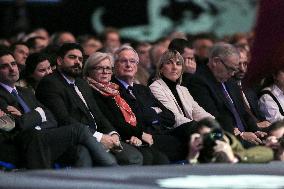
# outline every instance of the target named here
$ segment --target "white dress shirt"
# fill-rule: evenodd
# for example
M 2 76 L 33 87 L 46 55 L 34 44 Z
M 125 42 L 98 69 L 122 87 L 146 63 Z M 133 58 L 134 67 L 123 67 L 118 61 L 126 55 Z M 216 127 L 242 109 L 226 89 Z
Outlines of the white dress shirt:
M 278 106 L 271 96 L 267 94 L 263 94 L 259 100 L 259 104 L 260 110 L 265 116 L 266 120 L 270 121 L 272 123 L 276 121 L 283 120 L 284 118 L 284 117 L 280 112 Z M 284 108 L 284 95 L 282 90 L 280 90 L 280 88 L 275 85 L 271 85 L 273 86 L 268 87 L 262 90 L 269 90 L 276 98 L 279 102 L 283 110 Z

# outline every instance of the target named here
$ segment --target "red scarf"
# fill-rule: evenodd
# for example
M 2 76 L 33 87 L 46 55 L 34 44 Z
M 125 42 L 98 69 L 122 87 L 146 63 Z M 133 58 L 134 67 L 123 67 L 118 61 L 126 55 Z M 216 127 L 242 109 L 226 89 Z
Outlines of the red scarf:
M 116 84 L 111 82 L 105 83 L 100 83 L 88 77 L 87 76 L 87 80 L 90 86 L 94 89 L 101 93 L 104 96 L 108 96 L 113 97 L 116 103 L 123 115 L 126 122 L 130 124 L 131 126 L 135 127 L 137 124 L 136 116 L 135 115 L 128 104 L 127 103 L 120 95 L 119 90 L 119 86 Z

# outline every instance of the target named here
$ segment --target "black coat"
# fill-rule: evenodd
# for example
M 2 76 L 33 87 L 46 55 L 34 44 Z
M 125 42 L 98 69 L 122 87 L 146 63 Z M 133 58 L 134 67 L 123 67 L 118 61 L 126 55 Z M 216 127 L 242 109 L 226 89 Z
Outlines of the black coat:
M 143 127 L 143 131 L 153 134 L 159 134 L 173 127 L 175 120 L 174 114 L 169 110 L 159 101 L 153 95 L 148 87 L 138 84 L 133 84 L 133 93 L 136 99 L 132 98 L 125 88 L 117 79 L 113 78 L 112 81 L 119 85 L 120 94 L 122 98 L 124 98 L 131 108 L 135 114 L 138 121 Z M 158 113 L 152 108 L 155 107 L 160 108 L 162 111 Z
M 31 90 L 19 87 L 17 87 L 17 89 L 18 93 L 29 107 L 32 110 L 28 113 L 24 113 L 20 105 L 17 101 L 16 98 L 5 89 L 1 86 L 0 87 L 0 109 L 5 110 L 7 110 L 6 109 L 8 105 L 13 106 L 22 112 L 22 116 L 14 116 L 16 124 L 16 128 L 17 127 L 23 130 L 29 129 L 33 129 L 34 127 L 39 126 L 43 129 L 52 128 L 57 127 L 57 123 L 54 117 L 51 112 L 42 105 L 35 97 L 35 96 Z M 46 122 L 42 122 L 42 118 L 38 112 L 34 110 L 36 107 L 40 107 L 44 110 L 47 120 Z M 10 112 L 5 112 L 8 113 Z
M 97 103 L 104 115 L 106 115 L 108 119 L 118 132 L 119 133 L 122 140 L 128 140 L 132 137 L 130 136 L 135 136 L 141 139 L 143 131 L 142 126 L 140 122 L 137 122 L 137 123 L 136 127 L 134 127 L 125 121 L 124 117 L 120 109 L 116 103 L 113 97 L 107 96 L 103 96 L 102 94 L 95 90 L 93 90 L 94 95 Z
M 88 106 L 88 109 L 83 102 L 79 97 L 73 87 L 69 85 L 60 73 L 57 71 L 50 75 L 49 75 L 41 80 L 36 90 L 36 96 L 46 107 L 50 109 L 55 116 L 60 125 L 67 125 L 75 123 L 80 124 L 88 125 L 92 132 L 98 131 L 104 133 L 109 133 L 115 130 L 110 123 L 102 113 L 95 100 L 92 90 L 89 86 L 86 81 L 80 78 L 76 78 L 75 84 L 76 84 L 83 96 Z M 90 113 L 90 112 L 94 115 L 94 120 Z
M 206 66 L 199 74 L 194 75 L 194 76 L 189 83 L 187 87 L 193 97 L 198 103 L 201 106 L 208 112 L 212 114 L 220 122 L 223 127 L 223 129 L 227 131 L 232 133 L 235 126 L 236 128 L 236 123 L 228 101 L 223 92 L 222 84 L 216 80 L 210 69 Z M 246 112 L 244 106 L 241 101 L 240 97 L 235 88 L 230 86 L 231 85 L 226 85 L 228 91 L 234 103 L 236 109 L 240 116 L 242 122 L 245 128 L 245 131 L 256 131 L 257 127 L 256 123 L 252 117 Z

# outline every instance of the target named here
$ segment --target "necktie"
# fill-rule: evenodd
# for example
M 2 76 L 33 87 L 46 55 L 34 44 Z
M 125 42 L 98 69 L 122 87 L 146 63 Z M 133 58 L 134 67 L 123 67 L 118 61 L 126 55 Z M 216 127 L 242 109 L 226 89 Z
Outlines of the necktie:
M 127 88 L 128 95 L 129 93 L 130 95 L 132 98 L 132 99 L 136 99 L 135 95 L 133 93 L 133 87 L 129 85 Z
M 244 126 L 242 123 L 241 119 L 238 112 L 237 111 L 235 107 L 234 103 L 227 90 L 226 89 L 225 85 L 222 82 L 222 89 L 223 93 L 225 96 L 227 100 L 229 105 L 230 105 L 231 112 L 233 113 L 234 118 L 236 122 L 236 125 L 240 132 L 244 132 L 245 131 Z
M 97 129 L 97 125 L 95 121 L 94 116 L 90 110 L 81 92 L 77 86 L 76 87 L 75 83 L 71 84 L 73 83 L 69 84 L 72 86 L 77 94 L 84 104 L 92 118 L 93 118 L 94 123 Z
M 249 106 L 247 99 L 245 99 L 245 95 L 243 91 L 241 83 L 238 83 L 239 88 L 240 92 L 240 95 L 244 105 L 245 109 L 248 114 L 250 114 L 251 117 L 257 122 L 259 121 L 257 119 L 252 112 L 250 107 Z
M 14 89 L 13 89 L 11 93 L 16 99 L 19 104 L 20 104 L 22 109 L 23 109 L 25 113 L 27 113 L 31 111 L 30 109 L 23 99 L 19 96 L 17 91 Z

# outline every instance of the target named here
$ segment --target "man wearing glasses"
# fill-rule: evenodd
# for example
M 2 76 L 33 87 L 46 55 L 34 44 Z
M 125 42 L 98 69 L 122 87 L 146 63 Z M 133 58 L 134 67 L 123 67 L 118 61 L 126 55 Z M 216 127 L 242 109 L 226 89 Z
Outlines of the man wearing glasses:
M 249 146 L 253 144 L 258 144 L 262 143 L 260 137 L 264 137 L 264 133 L 257 131 L 257 126 L 255 121 L 245 110 L 243 103 L 242 103 L 239 95 L 235 93 L 231 93 L 225 83 L 238 71 L 240 58 L 237 50 L 232 45 L 225 43 L 217 43 L 212 47 L 209 57 L 209 62 L 203 71 L 193 77 L 189 83 L 188 88 L 191 94 L 198 103 L 208 112 L 214 116 L 222 125 L 223 129 L 236 135 L 243 141 L 245 145 Z

